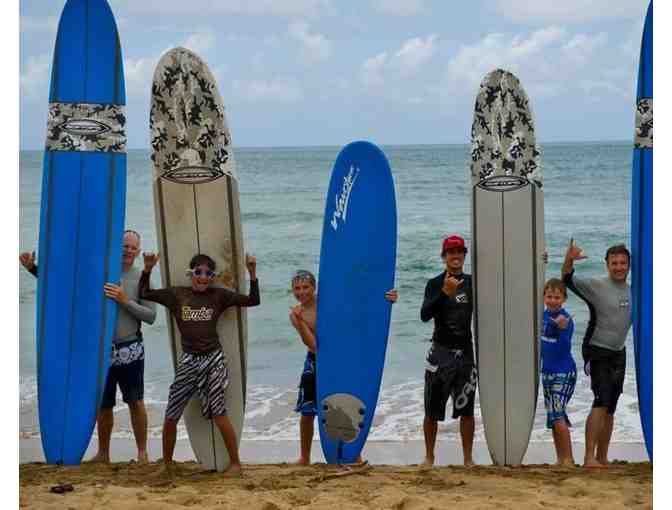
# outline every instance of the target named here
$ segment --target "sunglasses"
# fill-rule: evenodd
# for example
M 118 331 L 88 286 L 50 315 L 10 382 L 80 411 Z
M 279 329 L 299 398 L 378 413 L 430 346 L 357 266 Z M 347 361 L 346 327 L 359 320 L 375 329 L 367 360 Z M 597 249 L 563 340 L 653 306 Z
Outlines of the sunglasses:
M 205 276 L 212 279 L 216 276 L 215 272 L 211 270 L 206 271 L 198 268 L 196 269 L 186 271 L 188 275 L 198 277 Z

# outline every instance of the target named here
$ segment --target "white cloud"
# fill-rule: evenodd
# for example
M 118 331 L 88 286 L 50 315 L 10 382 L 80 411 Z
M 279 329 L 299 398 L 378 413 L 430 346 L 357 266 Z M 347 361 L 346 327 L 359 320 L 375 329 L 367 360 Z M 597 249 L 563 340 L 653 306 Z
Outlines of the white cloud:
M 187 2 L 180 0 L 119 0 L 115 5 L 115 12 L 142 13 L 149 13 L 153 14 L 160 12 L 163 16 L 173 14 L 191 15 L 202 13 L 260 16 L 299 17 L 313 17 L 332 14 L 334 10 L 330 0 L 221 0 L 217 1 L 205 0 L 191 0 Z
M 375 88 L 381 86 L 388 80 L 396 80 L 400 77 L 404 78 L 417 73 L 432 57 L 436 51 L 438 35 L 432 34 L 424 38 L 420 37 L 412 38 L 405 41 L 398 50 L 392 53 L 384 52 L 365 60 L 361 67 L 360 74 L 362 83 L 368 88 Z
M 419 37 L 413 38 L 406 41 L 395 55 L 400 71 L 405 75 L 411 74 L 431 59 L 436 49 L 435 43 L 438 37 L 435 33 L 423 39 Z
M 157 57 L 146 57 L 137 59 L 127 58 L 124 59 L 124 69 L 127 96 L 135 96 L 140 95 L 144 97 L 150 94 L 154 71 L 159 59 L 158 55 Z
M 266 102 L 295 103 L 299 101 L 303 98 L 303 92 L 301 87 L 297 80 L 289 78 L 279 78 L 267 80 L 234 80 L 232 84 L 234 93 L 243 99 L 249 102 Z
M 363 83 L 368 87 L 376 87 L 384 83 L 383 72 L 388 56 L 386 52 L 384 52 L 368 59 L 363 63 L 361 71 L 361 78 Z
M 448 63 L 446 74 L 449 82 L 466 86 L 472 88 L 478 85 L 485 74 L 498 67 L 507 69 L 515 73 L 525 70 L 535 74 L 548 75 L 554 75 L 562 68 L 554 62 L 558 54 L 558 45 L 566 36 L 566 31 L 558 27 L 550 27 L 524 35 L 513 35 L 498 33 L 487 34 L 481 41 L 475 44 L 461 46 L 457 53 Z M 555 46 L 554 53 L 549 51 Z
M 372 3 L 374 9 L 382 13 L 397 16 L 413 16 L 422 13 L 425 9 L 424 0 L 373 0 Z
M 498 14 L 516 22 L 531 22 L 562 23 L 583 22 L 607 18 L 641 18 L 645 16 L 649 0 L 515 0 L 495 0 L 495 9 Z
M 288 31 L 289 37 L 301 43 L 301 52 L 304 62 L 309 63 L 313 63 L 323 61 L 329 58 L 332 52 L 332 44 L 324 35 L 317 33 L 311 33 L 307 23 L 301 21 L 290 24 Z
M 23 70 L 20 74 L 20 88 L 21 96 L 27 99 L 35 99 L 47 95 L 49 83 L 49 72 L 51 64 L 51 57 L 48 53 L 35 56 L 29 56 Z
M 624 60 L 622 53 L 613 51 L 608 44 L 607 33 L 588 34 L 582 33 L 570 33 L 563 27 L 549 27 L 531 33 L 514 35 L 498 33 L 488 34 L 474 44 L 461 46 L 455 55 L 447 64 L 444 79 L 436 93 L 442 96 L 444 103 L 454 105 L 461 100 L 475 95 L 478 86 L 485 74 L 497 68 L 504 68 L 519 76 L 530 96 L 536 99 L 570 94 L 581 97 L 592 94 L 604 101 L 607 95 L 628 98 L 632 95 L 628 88 L 632 64 Z
M 216 38 L 214 32 L 210 30 L 207 30 L 189 35 L 181 45 L 182 46 L 198 54 L 204 53 L 214 47 Z

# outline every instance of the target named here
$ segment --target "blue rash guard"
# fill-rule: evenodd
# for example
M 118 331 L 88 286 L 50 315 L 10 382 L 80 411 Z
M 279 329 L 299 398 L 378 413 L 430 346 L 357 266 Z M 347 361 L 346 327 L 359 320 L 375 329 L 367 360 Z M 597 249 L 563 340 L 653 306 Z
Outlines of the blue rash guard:
M 563 307 L 559 310 L 551 313 L 547 308 L 544 312 L 544 319 L 541 340 L 541 348 L 542 372 L 547 374 L 552 373 L 566 373 L 576 371 L 576 365 L 571 353 L 571 341 L 574 329 L 574 323 L 572 318 Z M 563 315 L 569 319 L 567 326 L 564 330 L 559 328 L 553 319 L 557 319 L 558 315 Z

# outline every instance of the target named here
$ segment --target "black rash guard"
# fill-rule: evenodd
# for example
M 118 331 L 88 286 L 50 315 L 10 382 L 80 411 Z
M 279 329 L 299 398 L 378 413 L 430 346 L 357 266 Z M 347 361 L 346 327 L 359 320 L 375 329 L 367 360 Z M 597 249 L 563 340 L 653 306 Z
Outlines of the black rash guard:
M 442 292 L 443 283 L 446 273 L 445 271 L 427 282 L 424 299 L 421 310 L 421 319 L 424 323 L 434 318 L 434 330 L 432 341 L 446 348 L 463 350 L 466 355 L 473 359 L 473 353 L 471 323 L 473 310 L 473 303 L 472 280 L 471 275 L 463 274 L 454 276 L 463 283 L 457 288 L 457 294 L 452 298 Z

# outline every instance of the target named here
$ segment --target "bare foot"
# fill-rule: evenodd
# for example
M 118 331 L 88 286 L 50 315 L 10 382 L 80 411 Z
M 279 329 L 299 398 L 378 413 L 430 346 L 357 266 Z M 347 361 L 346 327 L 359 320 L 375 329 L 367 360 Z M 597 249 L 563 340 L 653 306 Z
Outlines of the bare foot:
M 583 467 L 589 469 L 606 469 L 609 467 L 599 462 L 595 459 L 591 459 L 589 460 L 585 460 L 584 463 Z
M 149 476 L 151 478 L 157 480 L 173 480 L 181 474 L 181 471 L 175 462 L 171 461 L 169 462 L 164 462 L 162 466 L 156 472 Z
M 223 471 L 221 476 L 227 478 L 238 478 L 242 477 L 242 466 L 239 464 L 231 464 L 227 469 Z
M 293 464 L 303 466 L 309 466 L 310 464 L 310 459 L 306 459 L 302 457 L 301 457 Z
M 434 461 L 435 461 L 434 457 L 426 457 L 423 462 L 422 461 L 421 467 L 426 468 L 430 468 L 434 466 Z
M 560 466 L 567 467 L 575 467 L 575 462 L 573 458 L 568 458 L 570 459 L 565 459 L 559 460 L 557 464 Z
M 475 465 L 473 459 L 465 459 L 464 462 L 464 466 L 468 468 L 474 467 Z
M 609 466 L 610 462 L 605 458 L 599 458 L 595 459 L 601 464 L 606 467 Z
M 148 456 L 145 450 L 141 452 L 138 452 L 137 459 L 138 464 L 148 464 L 149 462 Z
M 83 463 L 102 463 L 109 464 L 110 460 L 109 453 L 98 452 L 95 456 L 88 460 Z

